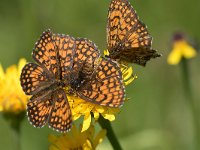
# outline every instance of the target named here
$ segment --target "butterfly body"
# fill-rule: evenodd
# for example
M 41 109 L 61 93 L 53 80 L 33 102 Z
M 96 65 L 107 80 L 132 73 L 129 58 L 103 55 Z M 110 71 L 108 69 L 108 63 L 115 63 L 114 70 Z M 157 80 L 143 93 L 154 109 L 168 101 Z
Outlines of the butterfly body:
M 78 95 L 76 93 L 84 83 L 85 81 L 84 82 L 83 77 L 79 76 L 77 77 L 79 78 L 75 77 L 71 77 L 70 82 L 69 90 L 68 93 L 74 95 Z

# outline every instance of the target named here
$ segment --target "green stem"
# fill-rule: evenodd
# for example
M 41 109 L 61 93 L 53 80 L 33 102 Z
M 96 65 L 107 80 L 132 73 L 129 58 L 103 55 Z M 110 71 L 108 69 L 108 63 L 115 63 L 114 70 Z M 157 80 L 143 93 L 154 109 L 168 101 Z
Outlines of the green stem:
M 101 125 L 102 128 L 107 130 L 107 137 L 111 144 L 114 150 L 122 150 L 122 148 L 113 130 L 111 124 L 109 120 L 105 119 L 101 116 L 100 115 L 99 121 L 98 119 L 100 125 Z
M 12 135 L 13 146 L 15 149 L 16 150 L 21 150 L 20 137 L 20 128 L 18 127 L 11 127 L 11 133 L 12 131 L 11 135 Z
M 23 119 L 25 115 L 24 111 L 23 113 L 17 114 L 6 113 L 4 114 L 4 118 L 7 120 L 10 125 L 11 132 L 11 136 L 13 143 L 12 142 L 13 149 L 17 150 L 21 150 L 20 137 L 20 126 Z
M 186 59 L 183 59 L 181 63 L 182 63 L 182 72 L 183 78 L 184 90 L 188 105 L 190 110 L 193 117 L 192 119 L 193 119 L 194 136 L 195 148 L 196 150 L 200 150 L 200 143 L 198 142 L 200 139 L 200 131 L 199 129 L 200 125 L 198 113 L 197 106 L 196 108 L 195 102 L 192 96 L 192 92 L 190 86 L 190 80 L 189 69 L 188 64 Z

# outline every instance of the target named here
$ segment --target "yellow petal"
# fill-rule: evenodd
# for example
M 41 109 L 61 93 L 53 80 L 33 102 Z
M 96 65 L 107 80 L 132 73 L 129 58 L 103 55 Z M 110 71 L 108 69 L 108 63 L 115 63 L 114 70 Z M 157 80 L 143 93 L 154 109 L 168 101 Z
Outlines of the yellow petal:
M 182 54 L 181 56 L 181 50 L 178 48 L 176 48 L 172 50 L 167 59 L 167 62 L 172 65 L 176 65 L 180 62 Z
M 104 50 L 104 56 L 109 56 L 109 51 L 108 50 Z
M 94 113 L 93 111 L 94 117 L 95 118 L 93 119 L 98 120 L 99 116 L 99 113 L 95 111 Z
M 4 79 L 5 75 L 4 72 L 2 65 L 0 63 L 0 79 Z
M 62 134 L 59 136 L 50 135 L 48 138 L 51 143 L 50 147 L 50 150 L 69 150 L 69 149 L 73 150 L 77 149 L 90 150 L 95 150 L 97 146 L 102 140 L 105 136 L 106 135 L 105 130 L 101 131 L 95 137 L 95 129 L 94 125 L 92 125 L 88 128 L 89 129 L 84 131 L 86 132 L 82 132 L 78 129 L 74 125 L 71 130 L 72 131 L 65 134 Z
M 109 120 L 110 121 L 114 121 L 115 119 L 115 115 L 111 114 L 105 114 L 103 113 L 102 115 L 104 118 Z
M 0 111 L 3 111 L 3 107 L 4 106 L 0 105 Z
M 87 105 L 86 104 L 83 110 L 80 112 L 85 113 L 91 112 L 92 108 L 93 110 L 94 104 L 91 104 L 89 101 Z
M 185 45 L 185 47 L 183 49 L 183 56 L 188 59 L 195 57 L 197 54 L 196 50 L 192 47 L 189 45 Z
M 125 80 L 126 80 L 132 76 L 133 72 L 133 71 L 132 67 L 129 67 L 125 72 L 123 75 L 124 79 Z
M 89 141 L 91 140 L 86 140 L 86 143 L 85 141 L 83 148 L 82 146 L 83 150 L 93 150 L 93 147 L 91 142 Z
M 24 66 L 26 63 L 26 59 L 22 58 L 21 58 L 18 64 L 18 68 L 20 75 L 21 73 L 21 71 Z
M 90 112 L 86 114 L 85 114 L 83 122 L 83 126 L 81 132 L 82 132 L 86 131 L 89 127 L 91 122 L 91 117 Z
M 81 114 L 73 114 L 73 120 L 76 120 L 80 118 L 81 116 Z
M 131 83 L 136 79 L 137 79 L 137 78 L 136 74 L 135 76 L 130 78 L 126 81 L 124 81 L 125 86 L 126 85 L 129 85 Z
M 99 113 L 103 113 L 104 112 L 104 108 L 101 106 L 96 106 L 95 108 Z

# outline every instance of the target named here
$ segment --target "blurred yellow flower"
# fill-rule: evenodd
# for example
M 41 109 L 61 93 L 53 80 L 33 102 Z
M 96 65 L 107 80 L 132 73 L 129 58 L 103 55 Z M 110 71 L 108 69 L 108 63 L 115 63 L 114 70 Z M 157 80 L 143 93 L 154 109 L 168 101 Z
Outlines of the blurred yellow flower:
M 182 35 L 177 34 L 176 36 L 175 34 L 175 38 L 174 40 L 172 50 L 168 57 L 167 62 L 171 65 L 176 65 L 180 62 L 182 58 L 190 59 L 196 56 L 197 54 L 196 50 L 186 41 Z
M 21 112 L 21 111 L 25 111 L 26 107 L 26 104 L 28 100 L 28 98 L 24 93 L 21 88 L 20 84 L 20 80 L 19 80 L 21 72 L 22 67 L 25 65 L 26 61 L 25 59 L 20 59 L 18 66 L 14 65 L 13 65 L 6 69 L 6 71 L 5 73 L 1 65 L 0 66 L 0 106 L 0 111 L 5 112 L 17 114 Z
M 72 112 L 73 120 L 77 120 L 78 119 L 82 116 L 84 116 L 82 131 L 82 132 L 86 130 L 90 127 L 92 119 L 92 115 L 96 121 L 97 120 L 98 120 L 100 115 L 104 116 L 102 117 L 110 121 L 114 121 L 115 119 L 115 115 L 121 110 L 118 108 L 114 108 L 103 106 L 86 101 L 78 97 L 70 95 L 67 95 L 68 99 Z M 128 67 L 124 65 L 121 65 L 121 69 L 123 77 L 124 83 L 126 85 L 130 84 L 138 76 L 133 76 L 133 71 L 132 67 Z M 67 89 L 66 90 L 67 92 Z
M 82 132 L 74 126 L 73 125 L 72 129 L 70 133 L 63 134 L 59 136 L 51 135 L 49 135 L 49 140 L 52 144 L 50 145 L 49 150 L 95 150 L 99 143 L 100 144 L 102 141 L 106 134 L 106 130 L 101 130 L 96 136 L 95 133 L 95 129 L 93 125 L 91 125 L 86 131 Z

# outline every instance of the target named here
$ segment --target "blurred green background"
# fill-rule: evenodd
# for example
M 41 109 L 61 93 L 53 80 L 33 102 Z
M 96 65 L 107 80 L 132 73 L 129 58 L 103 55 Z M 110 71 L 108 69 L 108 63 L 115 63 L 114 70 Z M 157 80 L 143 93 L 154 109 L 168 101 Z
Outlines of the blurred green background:
M 200 0 L 194 0 L 190 1 L 186 0 L 129 0 L 136 10 L 142 21 L 147 25 L 150 32 L 154 38 L 153 47 L 164 55 L 160 58 L 150 61 L 145 68 L 134 65 L 134 73 L 138 75 L 138 79 L 133 84 L 128 87 L 127 91 L 128 95 L 131 99 L 125 103 L 113 124 L 114 129 L 121 143 L 125 150 L 190 150 L 194 148 L 194 136 L 193 119 L 184 94 L 181 70 L 181 66 L 171 66 L 167 64 L 166 60 L 171 48 L 171 40 L 172 34 L 176 31 L 182 31 L 186 33 L 190 36 L 200 41 L 200 22 L 199 18 L 200 10 Z M 20 58 L 25 57 L 28 61 L 32 61 L 31 54 L 32 48 L 42 32 L 46 29 L 51 28 L 53 32 L 69 34 L 75 37 L 87 37 L 96 43 L 101 50 L 106 49 L 106 23 L 109 0 L 19 0 L 0 0 L 0 62 L 4 68 L 17 63 Z M 23 150 L 42 150 L 47 149 L 49 144 L 47 139 L 48 133 L 55 133 L 46 127 L 41 129 L 36 129 L 31 126 L 25 117 L 22 126 L 21 142 Z M 192 92 L 197 107 L 200 107 L 200 68 L 200 60 L 199 56 L 189 61 L 189 67 Z M 1 115 L 0 120 L 0 150 L 13 150 L 10 130 L 8 125 Z M 104 141 L 98 149 L 111 149 L 108 141 Z

